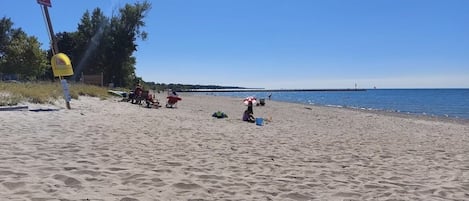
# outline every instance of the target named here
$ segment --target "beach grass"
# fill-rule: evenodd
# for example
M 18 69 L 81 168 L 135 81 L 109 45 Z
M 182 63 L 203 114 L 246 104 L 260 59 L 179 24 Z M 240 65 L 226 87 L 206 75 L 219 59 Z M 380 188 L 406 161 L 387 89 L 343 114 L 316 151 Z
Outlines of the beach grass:
M 39 82 L 17 83 L 8 83 L 0 82 L 0 106 L 15 105 L 19 104 L 21 102 L 28 102 L 40 104 L 45 104 L 47 103 L 52 104 L 56 100 L 63 97 L 63 92 L 61 84 L 57 82 Z M 106 99 L 109 95 L 106 88 L 90 85 L 73 83 L 69 84 L 70 94 L 73 99 L 76 99 L 80 96 L 85 96 L 98 97 L 102 99 Z

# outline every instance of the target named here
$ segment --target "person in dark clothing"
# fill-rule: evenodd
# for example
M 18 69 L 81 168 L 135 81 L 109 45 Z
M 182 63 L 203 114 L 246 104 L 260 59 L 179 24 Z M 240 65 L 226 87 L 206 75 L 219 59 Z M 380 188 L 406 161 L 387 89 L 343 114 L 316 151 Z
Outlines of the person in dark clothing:
M 143 88 L 140 83 L 137 83 L 137 84 L 133 92 L 133 98 L 131 99 L 131 103 L 135 103 L 140 104 L 141 102 L 143 90 Z
M 255 119 L 253 115 L 253 109 L 252 105 L 253 105 L 251 101 L 248 103 L 248 107 L 247 110 L 244 111 L 243 117 L 243 121 L 247 121 L 251 123 L 254 123 L 255 121 Z
M 248 121 L 246 122 L 254 123 L 255 121 L 255 119 L 252 113 L 251 113 L 247 110 L 246 109 L 243 115 L 243 121 Z
M 253 113 L 253 105 L 252 101 L 249 101 L 248 104 L 248 110 L 247 108 L 248 112 L 250 112 L 252 115 Z

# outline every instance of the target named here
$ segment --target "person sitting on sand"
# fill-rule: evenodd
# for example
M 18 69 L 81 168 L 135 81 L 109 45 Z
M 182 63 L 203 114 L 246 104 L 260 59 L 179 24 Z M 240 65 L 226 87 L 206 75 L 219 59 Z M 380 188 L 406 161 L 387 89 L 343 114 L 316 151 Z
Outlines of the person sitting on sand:
M 249 112 L 249 110 L 245 110 L 243 116 L 243 121 L 248 121 L 246 122 L 254 123 L 255 121 L 255 117 L 254 119 L 253 113 Z
M 252 101 L 249 101 L 248 104 L 248 108 L 247 109 L 249 113 L 253 114 L 253 105 Z
M 255 122 L 255 119 L 253 115 L 253 105 L 251 101 L 248 102 L 248 107 L 245 111 L 243 115 L 243 121 L 247 121 L 253 123 Z

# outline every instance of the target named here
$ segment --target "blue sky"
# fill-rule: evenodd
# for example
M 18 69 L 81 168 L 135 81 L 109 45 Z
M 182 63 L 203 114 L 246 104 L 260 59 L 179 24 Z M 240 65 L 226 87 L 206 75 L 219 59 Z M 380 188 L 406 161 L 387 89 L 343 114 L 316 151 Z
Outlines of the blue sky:
M 426 88 L 469 87 L 469 1 L 463 0 L 267 0 L 154 0 L 147 16 L 144 30 L 150 34 L 146 41 L 138 41 L 137 62 L 137 75 L 148 81 L 163 83 L 212 84 L 228 86 L 261 87 L 270 89 L 289 88 L 353 88 L 356 82 L 360 88 Z M 55 32 L 76 31 L 80 19 L 85 11 L 100 7 L 108 16 L 126 3 L 136 1 L 112 0 L 51 0 L 53 5 L 49 10 Z M 23 1 L 2 1 L 0 15 L 11 18 L 16 28 L 20 27 L 29 35 L 37 36 L 45 49 L 49 43 L 45 23 L 39 6 L 35 0 Z

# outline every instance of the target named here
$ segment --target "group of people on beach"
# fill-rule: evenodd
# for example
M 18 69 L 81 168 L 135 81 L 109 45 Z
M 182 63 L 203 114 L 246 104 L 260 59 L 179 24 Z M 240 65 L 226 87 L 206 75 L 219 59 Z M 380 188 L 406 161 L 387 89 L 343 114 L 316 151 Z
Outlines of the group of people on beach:
M 134 104 L 138 104 L 140 105 L 142 101 L 146 101 L 145 102 L 148 108 L 157 108 L 161 107 L 159 102 L 156 98 L 154 94 L 151 94 L 148 90 L 146 91 L 144 90 L 142 85 L 139 83 L 137 83 L 134 89 L 130 93 L 127 99 L 127 101 L 129 101 Z M 166 104 L 166 107 L 170 108 L 175 107 L 177 102 L 181 100 L 181 99 L 176 92 L 169 89 L 168 92 L 168 97 L 167 95 L 168 100 Z

